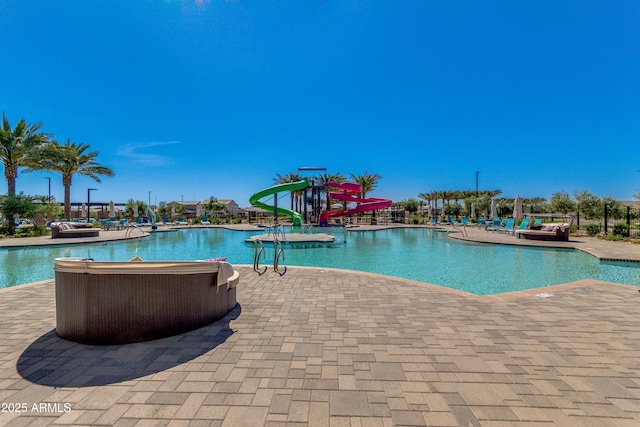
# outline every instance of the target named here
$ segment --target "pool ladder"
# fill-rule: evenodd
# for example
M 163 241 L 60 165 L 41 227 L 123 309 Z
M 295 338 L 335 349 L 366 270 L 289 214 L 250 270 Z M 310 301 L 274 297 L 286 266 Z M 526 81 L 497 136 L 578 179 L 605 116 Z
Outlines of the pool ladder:
M 125 237 L 127 238 L 132 237 L 132 234 L 137 230 L 141 233 L 142 233 L 143 236 L 146 235 L 145 231 L 144 231 L 139 227 L 135 225 L 127 225 L 126 228 Z
M 281 277 L 287 272 L 287 268 L 285 265 L 281 270 L 279 264 L 281 257 L 283 262 L 285 258 L 284 247 L 284 242 L 286 242 L 286 235 L 282 226 L 275 225 L 269 229 L 268 236 L 273 235 L 274 254 L 273 263 L 273 271 L 277 272 Z M 254 239 L 254 258 L 253 269 L 260 275 L 264 274 L 268 268 L 267 266 L 260 267 L 260 257 L 265 258 L 266 256 L 264 242 L 260 239 Z

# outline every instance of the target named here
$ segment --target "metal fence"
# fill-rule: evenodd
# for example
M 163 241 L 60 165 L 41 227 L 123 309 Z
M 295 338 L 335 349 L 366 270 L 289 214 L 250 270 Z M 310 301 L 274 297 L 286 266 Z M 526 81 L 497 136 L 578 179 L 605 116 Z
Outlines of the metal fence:
M 625 237 L 640 238 L 640 208 L 628 206 L 623 207 L 622 211 L 612 211 L 606 204 L 604 207 L 604 218 L 603 222 L 604 226 L 603 231 L 605 235 L 619 235 Z

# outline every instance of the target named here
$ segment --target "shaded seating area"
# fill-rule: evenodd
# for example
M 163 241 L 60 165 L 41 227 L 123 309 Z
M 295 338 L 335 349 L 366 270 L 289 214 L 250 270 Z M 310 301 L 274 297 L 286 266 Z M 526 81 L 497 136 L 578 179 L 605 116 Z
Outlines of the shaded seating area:
M 227 315 L 236 305 L 236 287 L 240 277 L 230 264 L 220 261 L 166 262 L 95 262 L 89 259 L 69 258 L 58 258 L 55 264 L 56 333 L 62 338 L 80 343 L 105 345 L 122 344 L 151 340 L 179 334 L 205 326 Z
M 52 223 L 51 225 L 52 239 L 61 238 L 95 237 L 99 235 L 100 230 L 97 228 L 93 228 L 92 223 L 78 223 L 61 222 L 57 223 Z

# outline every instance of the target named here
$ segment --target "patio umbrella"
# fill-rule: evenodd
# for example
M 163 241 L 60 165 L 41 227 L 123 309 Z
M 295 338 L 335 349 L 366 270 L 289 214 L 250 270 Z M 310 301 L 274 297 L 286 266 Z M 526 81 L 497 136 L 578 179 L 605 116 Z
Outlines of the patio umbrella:
M 471 209 L 470 215 L 472 218 L 476 216 L 475 203 L 473 202 L 471 203 L 471 207 L 470 211 Z
M 491 208 L 491 218 L 496 218 L 498 217 L 497 212 L 497 208 L 496 201 L 492 199 Z
M 523 207 L 523 203 L 521 197 L 518 195 L 515 200 L 514 205 L 514 210 L 513 217 L 516 219 L 520 219 L 524 217 Z
M 137 218 L 139 216 L 138 211 L 138 206 L 137 202 L 134 202 L 133 207 L 133 214 L 134 218 Z
M 430 203 L 428 203 L 427 206 L 427 216 L 431 217 L 432 213 L 432 208 Z
M 115 206 L 113 201 L 110 201 L 109 206 L 109 218 L 115 218 Z
M 175 204 L 172 204 L 171 211 L 171 216 L 172 218 L 175 217 L 176 213 L 175 208 Z
M 81 208 L 81 217 L 83 218 L 87 216 L 87 208 L 85 203 L 82 203 Z
M 201 206 L 202 205 L 198 204 L 196 206 L 196 217 L 200 217 L 201 213 Z

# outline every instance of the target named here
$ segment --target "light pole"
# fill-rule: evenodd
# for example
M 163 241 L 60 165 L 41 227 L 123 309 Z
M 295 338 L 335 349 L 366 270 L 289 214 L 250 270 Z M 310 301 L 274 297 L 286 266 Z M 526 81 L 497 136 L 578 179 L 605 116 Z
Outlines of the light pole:
M 95 191 L 97 191 L 97 189 L 93 188 L 88 188 L 87 193 L 87 221 L 89 224 L 90 220 L 90 205 L 91 207 L 90 200 L 90 195 L 92 190 Z
M 475 190 L 476 194 L 476 198 L 478 195 L 478 179 L 479 175 L 481 172 L 482 171 L 477 171 L 475 172 L 476 178 L 476 186 Z
M 43 178 L 48 180 L 48 196 L 47 203 L 48 205 L 51 201 L 51 179 L 52 178 L 48 177 Z

